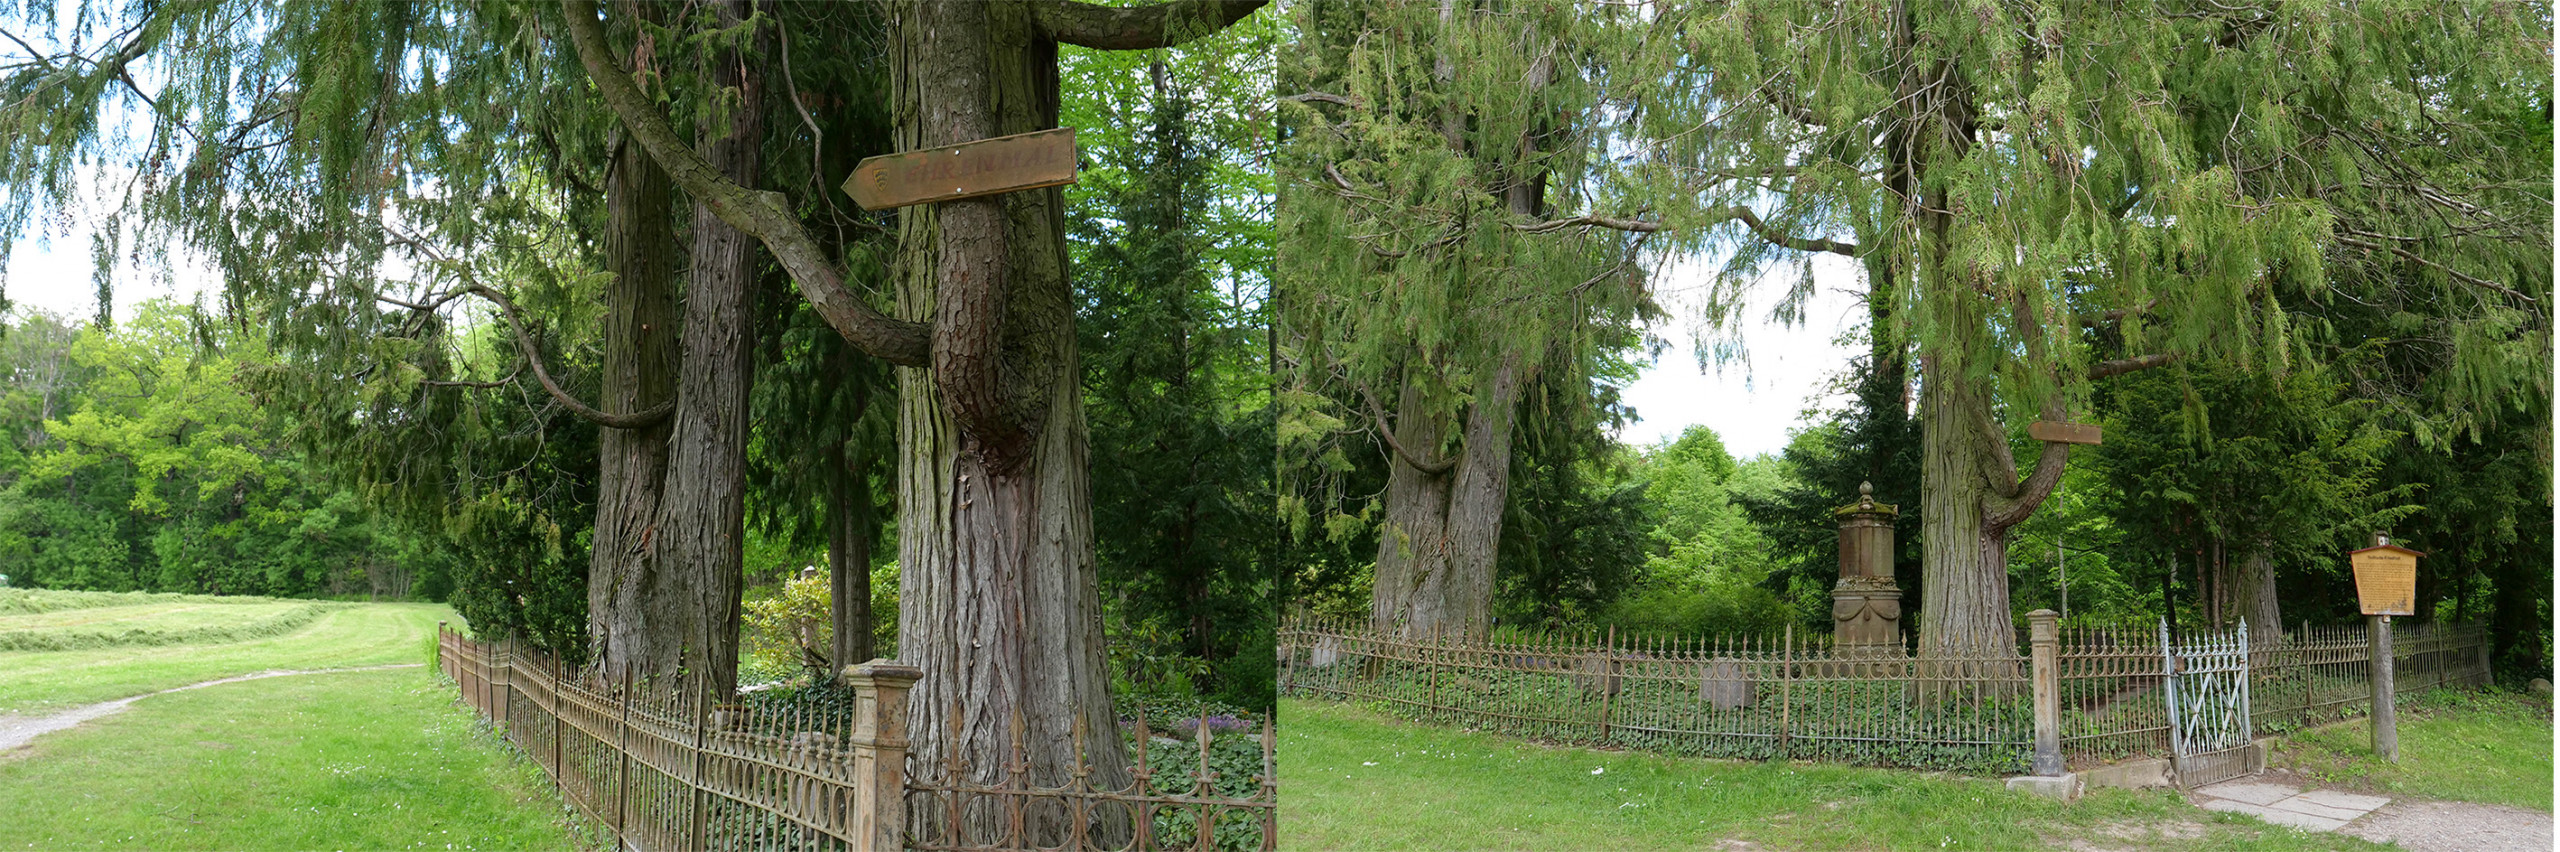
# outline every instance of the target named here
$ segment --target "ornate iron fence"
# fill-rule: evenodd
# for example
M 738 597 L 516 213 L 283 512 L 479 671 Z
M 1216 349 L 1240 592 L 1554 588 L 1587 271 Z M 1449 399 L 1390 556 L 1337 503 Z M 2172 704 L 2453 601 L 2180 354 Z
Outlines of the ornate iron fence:
M 1034 784 L 1019 752 L 987 773 L 954 759 L 935 766 L 916 766 L 906 753 L 906 692 L 917 676 L 912 668 L 876 662 L 850 670 L 856 697 L 850 706 L 779 708 L 710 701 L 699 684 L 672 677 L 652 683 L 606 684 L 564 670 L 554 659 L 512 641 L 480 642 L 439 627 L 438 666 L 457 683 L 462 698 L 551 776 L 567 801 L 629 848 L 707 850 L 999 850 L 1003 849 L 1270 850 L 1276 847 L 1275 732 L 1266 721 L 1254 732 L 1223 733 L 1207 718 L 1192 727 L 1197 758 L 1169 768 L 1163 759 L 1182 742 L 1152 735 L 1141 719 L 1134 732 L 1139 761 L 1125 784 L 1098 783 L 1090 766 L 1079 766 L 1064 784 Z M 1124 748 L 1117 726 L 1091 747 Z M 1083 720 L 1078 720 L 1077 754 L 1088 754 Z M 1241 777 L 1215 769 L 1216 764 L 1250 767 Z
M 2171 747 L 2163 686 L 2164 658 L 2156 626 L 2120 627 L 2065 627 L 2061 632 L 2058 674 L 2061 696 L 2061 747 L 2072 765 L 2082 766 L 2134 756 L 2170 757 Z M 2251 629 L 2247 684 L 2248 712 L 2257 735 L 2274 734 L 2364 716 L 2371 710 L 2371 643 L 2365 625 L 2315 626 L 2304 624 L 2279 634 Z M 2394 625 L 2395 693 L 2403 694 L 2435 687 L 2483 685 L 2489 682 L 2485 634 L 2477 625 Z
M 2025 656 L 2013 647 L 1915 657 L 1835 647 L 1826 636 L 1728 637 L 1700 639 L 1506 632 L 1487 641 L 1469 642 L 1443 636 L 1408 638 L 1372 630 L 1366 624 L 1299 618 L 1281 627 L 1283 692 L 1292 695 L 1369 703 L 1396 715 L 1549 741 L 1634 748 L 1673 754 L 1754 759 L 1785 758 L 2003 773 L 2024 772 L 2033 731 Z
M 1837 647 L 1825 636 L 1662 638 L 1620 636 L 1611 631 L 1551 635 L 1504 630 L 1488 640 L 1469 642 L 1443 636 L 1405 637 L 1371 629 L 1366 623 L 1295 617 L 1282 624 L 1279 635 L 1284 695 L 1365 703 L 1397 716 L 1555 742 L 1635 748 L 1672 754 L 1740 758 L 1785 758 L 2015 774 L 2031 764 L 2035 719 L 2029 696 L 2030 676 L 2050 676 L 2056 695 L 2059 750 L 2072 765 L 2083 766 L 2133 756 L 2170 757 L 2170 721 L 2164 679 L 2167 664 L 2156 624 L 2132 628 L 2080 626 L 2057 630 L 2051 672 L 2034 671 L 2030 655 L 2001 648 L 1955 656 L 1910 656 Z M 2371 703 L 2369 638 L 2360 626 L 2304 628 L 2251 641 L 2245 693 L 2254 730 L 2270 734 L 2366 714 Z M 2488 683 L 2484 633 L 2476 626 L 2395 625 L 2396 691 Z

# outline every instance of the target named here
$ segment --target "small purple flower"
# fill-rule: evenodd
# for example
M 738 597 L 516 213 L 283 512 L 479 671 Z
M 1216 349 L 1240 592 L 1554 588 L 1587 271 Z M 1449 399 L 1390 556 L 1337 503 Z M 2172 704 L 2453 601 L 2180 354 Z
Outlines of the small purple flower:
M 1251 727 L 1249 723 L 1231 714 L 1220 714 L 1212 716 L 1182 719 L 1175 726 L 1178 733 L 1186 737 L 1196 736 L 1200 727 L 1205 724 L 1214 735 L 1228 732 L 1245 730 Z

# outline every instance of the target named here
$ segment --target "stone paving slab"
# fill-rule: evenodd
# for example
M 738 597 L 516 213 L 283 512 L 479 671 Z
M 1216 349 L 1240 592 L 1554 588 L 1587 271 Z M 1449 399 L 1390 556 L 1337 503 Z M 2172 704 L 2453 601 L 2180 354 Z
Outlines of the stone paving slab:
M 2310 815 L 2232 800 L 2207 798 L 2200 804 L 2204 809 L 2216 811 L 2238 813 L 2256 817 L 2268 823 L 2319 832 L 2331 831 L 2346 824 L 2347 820 Z
M 2301 793 L 2298 789 L 2286 785 L 2246 780 L 2233 780 L 2207 786 L 2196 790 L 2200 795 L 2258 805 L 2271 805 Z
M 2328 806 L 2352 809 L 2369 812 L 2390 803 L 2390 798 L 2356 794 L 2330 790 L 2311 790 L 2299 793 L 2299 798 Z
M 2336 807 L 2308 800 L 2299 796 L 2293 796 L 2265 807 L 2272 809 L 2288 811 L 2309 815 L 2341 820 L 2352 820 L 2369 813 L 2370 809 Z
M 2247 780 L 2233 780 L 2195 790 L 2195 804 L 2208 810 L 2247 814 L 2269 823 L 2319 832 L 2333 831 L 2389 803 L 2387 798 L 2321 790 L 2305 792 L 2284 784 Z

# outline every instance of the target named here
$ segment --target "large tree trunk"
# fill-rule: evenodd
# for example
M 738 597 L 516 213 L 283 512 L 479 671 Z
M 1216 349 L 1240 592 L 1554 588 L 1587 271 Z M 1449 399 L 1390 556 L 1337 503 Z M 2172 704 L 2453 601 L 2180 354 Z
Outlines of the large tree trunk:
M 1978 423 L 1990 415 L 1990 396 L 1977 378 L 1964 376 L 1940 356 L 1923 355 L 1921 400 L 1923 455 L 1922 511 L 1924 562 L 1920 650 L 1922 654 L 1978 654 L 2016 648 L 2007 577 L 2008 524 L 1995 524 L 1986 509 L 1993 495 L 1985 474 L 1990 450 Z
M 612 680 L 676 669 L 681 646 L 679 625 L 689 608 L 683 579 L 668 576 L 645 556 L 652 542 L 666 474 L 672 421 L 663 419 L 653 426 L 632 430 L 605 428 L 601 430 L 597 513 L 591 541 L 588 604 L 589 665 Z M 605 291 L 601 410 L 618 414 L 642 411 L 674 399 L 677 375 L 677 247 L 673 224 L 674 193 L 671 178 L 638 145 L 616 144 L 607 183 L 607 270 L 614 276 Z
M 752 377 L 749 341 L 756 282 L 757 244 L 747 235 L 727 226 L 697 199 L 692 224 L 692 269 L 684 316 L 684 346 L 666 488 L 655 532 L 658 569 L 685 577 L 689 615 L 675 637 L 684 648 L 686 669 L 704 677 L 709 695 L 725 697 L 735 692 L 744 530 L 743 504 L 748 395 Z M 740 91 L 724 129 L 707 120 L 698 131 L 700 149 L 711 166 L 742 185 L 754 186 L 758 172 L 765 90 L 755 51 L 740 51 L 712 63 L 713 84 Z M 733 26 L 751 12 L 743 0 L 729 0 L 711 6 L 724 26 Z
M 1409 637 L 1439 633 L 1462 638 L 1483 638 L 1490 629 L 1495 566 L 1510 468 L 1515 410 L 1521 382 L 1522 357 L 1514 353 L 1487 375 L 1468 414 L 1454 466 L 1437 473 L 1420 469 L 1400 457 L 1394 459 L 1386 500 L 1386 521 L 1374 574 L 1371 616 L 1376 627 Z M 1440 420 L 1425 409 L 1420 390 L 1410 380 L 1399 399 L 1398 443 L 1415 452 L 1432 452 L 1440 440 Z
M 935 772 L 951 759 L 963 766 L 964 781 L 996 782 L 1018 750 L 1032 785 L 1063 785 L 1075 778 L 1079 740 L 1095 787 L 1117 788 L 1130 780 L 1111 702 L 1091 528 L 1086 442 L 1063 233 L 1063 194 L 1048 189 L 904 208 L 900 220 L 898 310 L 905 319 L 937 321 L 933 367 L 900 369 L 898 549 L 901 566 L 900 654 L 924 672 L 912 695 L 909 728 L 914 764 Z M 893 85 L 900 150 L 913 150 L 1053 127 L 1058 111 L 1057 47 L 1035 31 L 1028 4 L 917 2 L 898 6 L 892 23 Z M 919 824 L 919 833 L 948 843 L 1002 841 L 993 813 L 971 813 L 964 837 L 950 838 L 933 814 Z M 1051 846 L 1066 839 L 1062 815 L 1034 809 L 1021 842 Z
M 2249 626 L 2252 646 L 2270 646 L 2276 644 L 2282 633 L 2282 617 L 2278 601 L 2272 542 L 2263 536 L 2248 543 L 2240 559 L 2232 563 L 2231 576 L 2224 581 L 2229 589 L 2230 613 Z
M 846 447 L 856 442 L 848 440 L 833 450 L 834 477 L 830 480 L 829 521 L 830 612 L 832 620 L 832 665 L 838 670 L 870 660 L 875 656 L 870 571 L 872 539 L 877 522 L 867 475 L 869 464 L 858 456 L 849 457 Z

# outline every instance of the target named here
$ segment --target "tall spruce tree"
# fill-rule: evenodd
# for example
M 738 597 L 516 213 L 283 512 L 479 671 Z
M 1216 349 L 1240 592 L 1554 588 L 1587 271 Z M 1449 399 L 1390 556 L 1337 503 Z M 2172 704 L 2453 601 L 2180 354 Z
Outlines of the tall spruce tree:
M 1262 268 L 1240 268 L 1219 262 L 1213 206 L 1224 195 L 1256 196 L 1259 187 L 1225 186 L 1214 116 L 1215 89 L 1196 94 L 1160 60 L 1143 71 L 1147 120 L 1100 177 L 1090 170 L 1078 181 L 1098 214 L 1071 224 L 1081 252 L 1074 272 L 1084 303 L 1078 322 L 1092 448 L 1094 520 L 1103 593 L 1119 598 L 1123 623 L 1162 622 L 1179 636 L 1180 652 L 1212 662 L 1219 691 L 1240 703 L 1268 707 L 1272 690 L 1270 535 L 1270 429 Z

